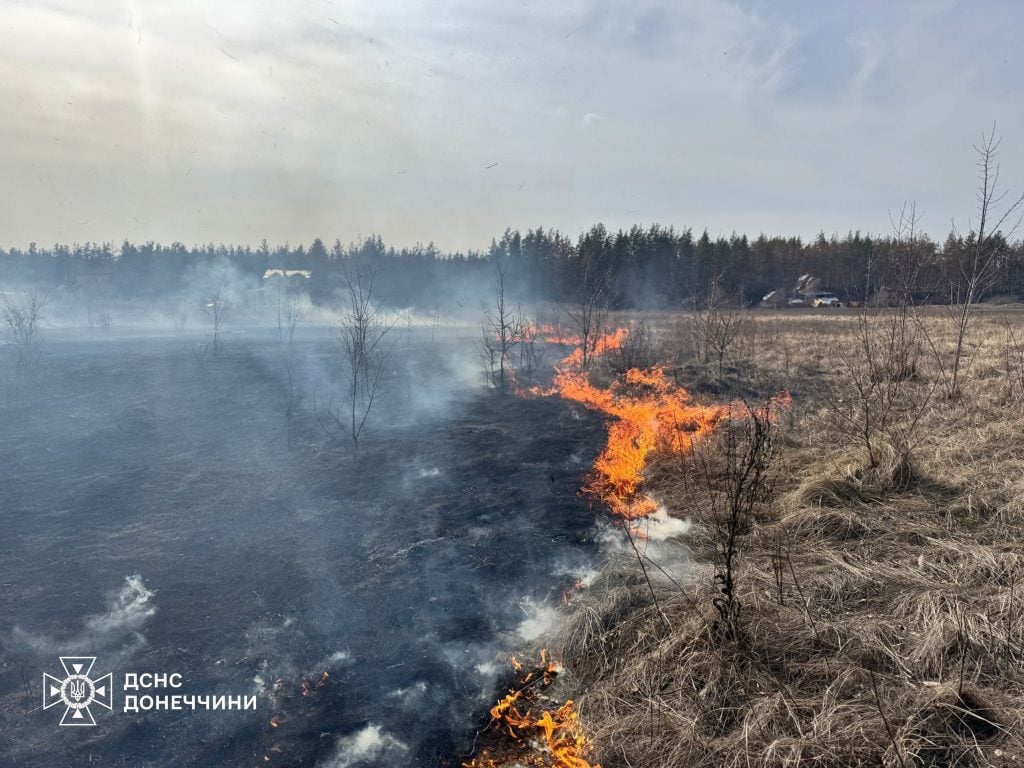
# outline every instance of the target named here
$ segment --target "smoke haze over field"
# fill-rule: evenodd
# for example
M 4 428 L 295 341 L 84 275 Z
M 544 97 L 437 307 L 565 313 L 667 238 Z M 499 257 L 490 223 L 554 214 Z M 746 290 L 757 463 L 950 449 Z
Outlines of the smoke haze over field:
M 555 398 L 487 398 L 473 348 L 477 328 L 400 325 L 362 453 L 353 455 L 324 435 L 316 414 L 344 389 L 336 329 L 305 325 L 287 342 L 271 326 L 228 325 L 220 354 L 198 357 L 199 327 L 173 333 L 155 314 L 129 328 L 127 307 L 118 307 L 113 329 L 48 327 L 32 365 L 15 367 L 11 347 L 0 344 L 0 496 L 3 587 L 0 591 L 0 708 L 4 721 L 0 763 L 42 768 L 69 764 L 82 742 L 38 707 L 39 677 L 62 654 L 95 655 L 117 683 L 131 670 L 180 672 L 190 692 L 256 695 L 256 712 L 123 712 L 101 713 L 90 749 L 97 761 L 112 764 L 244 766 L 256 759 L 270 766 L 436 766 L 443 755 L 465 754 L 494 697 L 505 654 L 535 640 L 559 620 L 563 591 L 589 570 L 603 545 L 595 511 L 577 492 L 602 430 L 599 418 L 578 412 Z M 75 312 L 53 305 L 70 323 Z
M 586 0 L 555 4 L 450 0 L 441 3 L 221 0 L 217 2 L 1 2 L 0 7 L 0 160 L 6 173 L 0 198 L 0 246 L 76 241 L 299 242 L 380 232 L 399 246 L 434 239 L 445 249 L 483 248 L 508 225 L 582 229 L 598 219 L 613 228 L 653 220 L 721 232 L 889 231 L 886 212 L 909 198 L 922 202 L 924 229 L 941 237 L 954 217 L 963 226 L 974 208 L 972 144 L 994 119 L 1008 138 L 1021 135 L 1024 123 L 1017 35 L 1024 19 L 1020 3 L 998 0 L 979 6 L 968 1 L 832 4 L 751 0 L 630 3 Z M 1024 170 L 1024 143 L 1008 139 L 1003 150 L 1006 169 Z

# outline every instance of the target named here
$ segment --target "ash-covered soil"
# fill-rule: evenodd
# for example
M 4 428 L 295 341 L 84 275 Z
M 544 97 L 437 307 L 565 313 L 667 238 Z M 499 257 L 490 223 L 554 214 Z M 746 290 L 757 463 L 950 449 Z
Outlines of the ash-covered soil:
M 199 359 L 196 340 L 157 337 L 128 339 L 49 338 L 37 368 L 16 374 L 7 368 L 0 401 L 0 761 L 3 766 L 434 766 L 465 751 L 503 668 L 496 655 L 538 632 L 575 572 L 585 570 L 594 554 L 594 515 L 577 491 L 601 441 L 601 420 L 558 400 L 502 397 L 474 386 L 475 353 L 468 337 L 430 341 L 409 331 L 399 343 L 363 449 L 355 460 L 325 437 L 312 412 L 338 393 L 337 354 L 327 332 L 309 332 L 294 344 L 290 387 L 286 346 L 266 334 L 229 334 L 221 357 Z M 87 729 L 58 727 L 60 707 L 42 711 L 42 673 L 59 674 L 58 655 L 96 655 L 94 674 L 115 673 L 115 711 L 91 707 L 99 724 Z M 181 672 L 184 687 L 157 693 L 257 695 L 257 711 L 123 713 L 121 681 L 125 672 Z

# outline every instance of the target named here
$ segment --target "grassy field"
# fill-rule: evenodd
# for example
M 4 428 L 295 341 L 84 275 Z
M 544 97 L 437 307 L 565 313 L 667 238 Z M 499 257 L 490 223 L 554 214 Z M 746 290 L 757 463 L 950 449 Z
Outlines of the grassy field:
M 946 309 L 911 309 L 730 312 L 718 325 L 738 322 L 739 330 L 719 358 L 712 321 L 695 315 L 650 315 L 619 318 L 633 327 L 634 349 L 622 352 L 636 365 L 667 361 L 667 371 L 701 403 L 744 402 L 758 418 L 734 417 L 688 456 L 664 450 L 646 471 L 646 490 L 675 516 L 688 519 L 695 566 L 687 583 L 667 578 L 641 545 L 633 566 L 610 568 L 576 600 L 556 651 L 577 680 L 580 717 L 593 748 L 593 760 L 606 768 L 701 766 L 950 766 L 1017 765 L 1024 761 L 1024 527 L 1024 313 L 1018 308 L 980 307 L 968 326 L 955 379 L 956 322 Z M 789 405 L 764 412 L 756 406 L 785 389 L 793 395 Z

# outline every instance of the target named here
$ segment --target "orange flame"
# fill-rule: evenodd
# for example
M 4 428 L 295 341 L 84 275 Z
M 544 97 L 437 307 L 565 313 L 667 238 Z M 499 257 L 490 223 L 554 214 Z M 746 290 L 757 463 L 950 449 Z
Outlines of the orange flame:
M 689 393 L 669 380 L 663 367 L 630 370 L 606 389 L 592 384 L 586 371 L 582 370 L 582 347 L 577 347 L 558 364 L 551 389 L 532 391 L 545 395 L 555 394 L 616 418 L 608 425 L 608 440 L 605 448 L 594 463 L 594 471 L 583 490 L 604 501 L 616 516 L 630 521 L 648 515 L 657 510 L 657 503 L 642 490 L 644 472 L 652 455 L 657 452 L 685 452 L 690 450 L 696 441 L 711 431 L 728 410 L 720 406 L 708 407 L 692 403 Z M 621 347 L 628 335 L 628 330 L 621 328 L 597 338 L 593 354 L 600 355 Z
M 463 768 L 498 768 L 515 765 L 546 766 L 553 768 L 601 768 L 589 762 L 585 756 L 589 749 L 573 700 L 568 700 L 554 709 L 544 706 L 542 692 L 551 685 L 561 669 L 561 665 L 548 659 L 546 651 L 542 650 L 540 664 L 517 678 L 516 684 L 490 711 L 493 724 L 498 725 L 511 744 L 491 747 L 483 750 L 481 756 L 468 763 L 463 763 Z M 522 665 L 515 661 L 517 671 L 522 671 Z
M 606 446 L 595 461 L 593 471 L 583 490 L 600 499 L 638 535 L 643 535 L 632 522 L 657 510 L 657 502 L 643 490 L 644 473 L 654 453 L 687 453 L 721 421 L 734 415 L 736 406 L 703 406 L 692 402 L 689 393 L 669 380 L 663 365 L 647 369 L 631 369 L 605 389 L 595 386 L 582 366 L 583 354 L 580 339 L 553 334 L 553 328 L 530 328 L 531 333 L 539 331 L 549 343 L 578 345 L 557 365 L 551 389 L 534 388 L 528 392 L 544 396 L 557 395 L 612 417 Z M 514 687 L 490 709 L 491 719 L 513 743 L 495 752 L 489 748 L 463 768 L 501 768 L 515 765 L 546 766 L 553 768 L 601 768 L 588 762 L 585 756 L 590 749 L 572 699 L 554 708 L 542 706 L 540 692 L 549 686 L 561 668 L 542 651 L 540 666 L 528 672 L 514 656 L 510 663 L 520 675 Z M 592 355 L 600 355 L 621 347 L 629 333 L 623 328 L 597 338 Z M 763 407 L 788 406 L 788 392 Z M 570 590 L 564 591 L 563 600 L 568 603 Z M 586 588 L 579 581 L 574 588 Z

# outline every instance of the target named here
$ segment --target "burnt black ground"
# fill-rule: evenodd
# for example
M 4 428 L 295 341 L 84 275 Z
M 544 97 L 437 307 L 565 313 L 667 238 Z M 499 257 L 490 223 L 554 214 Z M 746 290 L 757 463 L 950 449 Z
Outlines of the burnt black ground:
M 304 396 L 297 418 L 287 421 L 283 345 L 257 333 L 228 336 L 223 356 L 197 366 L 189 339 L 48 339 L 38 369 L 16 377 L 8 369 L 0 414 L 0 766 L 224 766 L 332 764 L 341 739 L 371 725 L 403 744 L 342 765 L 438 766 L 446 755 L 461 754 L 494 692 L 497 652 L 517 643 L 514 630 L 524 617 L 521 599 L 557 604 L 567 569 L 586 567 L 594 553 L 594 514 L 576 493 L 601 441 L 601 421 L 558 400 L 505 398 L 469 386 L 470 339 L 425 343 L 414 334 L 401 342 L 389 371 L 387 395 L 377 407 L 371 440 L 355 460 L 328 444 L 310 412 L 314 396 L 323 400 L 337 374 L 328 336 L 312 331 L 295 344 Z M 99 725 L 91 729 L 60 728 L 58 709 L 41 711 L 41 674 L 58 674 L 60 654 L 98 655 L 95 673 L 181 672 L 186 693 L 254 694 L 282 680 L 274 696 L 259 694 L 257 712 L 123 714 L 119 684 L 113 713 L 94 709 Z M 307 697 L 298 692 L 302 678 L 320 679 L 325 670 L 330 680 Z M 135 574 L 152 594 L 125 591 L 126 578 Z

